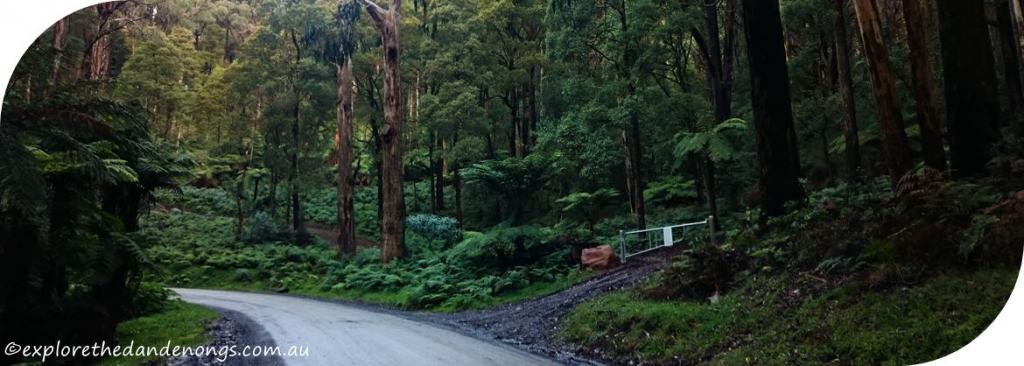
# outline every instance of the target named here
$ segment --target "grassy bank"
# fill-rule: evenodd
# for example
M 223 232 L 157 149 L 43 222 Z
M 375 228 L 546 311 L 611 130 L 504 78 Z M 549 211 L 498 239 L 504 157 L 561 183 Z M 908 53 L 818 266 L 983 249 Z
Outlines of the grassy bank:
M 970 342 L 992 322 L 1001 310 L 1013 288 L 1017 274 L 1015 269 L 999 268 L 941 275 L 915 286 L 876 290 L 864 288 L 856 283 L 822 284 L 811 278 L 790 278 L 778 276 L 752 280 L 741 289 L 723 297 L 715 304 L 705 301 L 666 301 L 646 300 L 636 292 L 613 294 L 579 306 L 567 319 L 561 337 L 588 350 L 601 349 L 605 356 L 620 362 L 637 361 L 660 364 L 716 364 L 731 365 L 754 364 L 912 364 L 933 360 L 953 352 Z
M 154 347 L 158 349 L 165 346 L 170 342 L 171 347 L 180 346 L 197 346 L 211 342 L 205 330 L 205 325 L 219 316 L 216 312 L 204 307 L 179 301 L 171 301 L 163 310 L 152 314 L 129 320 L 118 325 L 116 336 L 120 347 Z M 159 359 L 158 357 L 134 357 L 105 358 L 99 365 L 141 365 L 148 364 Z

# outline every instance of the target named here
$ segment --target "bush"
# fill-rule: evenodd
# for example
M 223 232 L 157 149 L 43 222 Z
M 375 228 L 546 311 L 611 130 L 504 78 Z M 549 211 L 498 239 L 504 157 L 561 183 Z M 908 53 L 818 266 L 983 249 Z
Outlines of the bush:
M 142 316 L 159 312 L 167 308 L 171 292 L 159 284 L 148 282 L 142 282 L 131 300 L 131 316 Z
M 285 232 L 281 230 L 272 216 L 265 212 L 257 210 L 247 222 L 246 230 L 243 236 L 244 240 L 251 243 L 262 243 L 280 240 L 285 237 Z
M 406 218 L 407 229 L 429 240 L 442 240 L 448 245 L 455 243 L 461 239 L 461 231 L 458 227 L 458 222 L 453 218 L 440 216 L 429 214 L 414 214 Z
M 483 234 L 469 236 L 449 251 L 447 258 L 452 264 L 479 271 L 485 269 L 507 270 L 517 266 L 531 264 L 553 252 L 557 247 L 550 242 L 552 234 L 546 230 L 536 226 L 519 226 L 515 227 L 497 227 Z
M 647 297 L 654 299 L 691 299 L 702 300 L 717 294 L 724 294 L 734 286 L 740 272 L 746 269 L 746 260 L 742 252 L 727 246 L 721 247 L 710 245 L 703 245 L 687 251 L 675 259 L 670 267 L 665 270 L 655 282 L 655 286 L 645 290 Z

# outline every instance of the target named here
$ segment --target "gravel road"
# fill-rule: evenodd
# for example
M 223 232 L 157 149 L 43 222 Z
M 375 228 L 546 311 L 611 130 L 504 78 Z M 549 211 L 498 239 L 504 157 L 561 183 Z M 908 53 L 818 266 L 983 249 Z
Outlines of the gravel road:
M 174 289 L 185 301 L 232 311 L 243 314 L 262 327 L 283 351 L 292 346 L 305 346 L 309 348 L 309 358 L 286 357 L 282 360 L 288 365 L 535 365 L 556 365 L 554 362 L 499 343 L 477 339 L 440 327 L 389 314 L 331 302 L 288 296 L 223 291 L 188 289 Z

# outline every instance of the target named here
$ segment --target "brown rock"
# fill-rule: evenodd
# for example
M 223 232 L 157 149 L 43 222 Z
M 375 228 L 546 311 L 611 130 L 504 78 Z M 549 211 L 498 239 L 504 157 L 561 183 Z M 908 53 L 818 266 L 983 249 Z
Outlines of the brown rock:
M 610 245 L 602 245 L 597 247 L 583 249 L 581 257 L 581 263 L 585 268 L 596 269 L 607 269 L 613 267 L 618 264 L 618 260 L 615 255 L 614 251 Z

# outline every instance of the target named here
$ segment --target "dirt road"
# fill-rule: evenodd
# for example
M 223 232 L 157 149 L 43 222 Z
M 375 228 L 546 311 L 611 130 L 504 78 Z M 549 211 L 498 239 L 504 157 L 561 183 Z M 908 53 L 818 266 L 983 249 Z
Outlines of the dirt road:
M 553 361 L 533 355 L 506 345 L 474 338 L 436 326 L 393 315 L 330 302 L 289 296 L 210 290 L 174 289 L 185 301 L 235 311 L 246 315 L 263 328 L 283 351 L 292 346 L 305 346 L 309 348 L 309 357 L 284 357 L 284 362 L 289 365 L 437 365 L 442 366 L 465 365 L 555 365 Z

